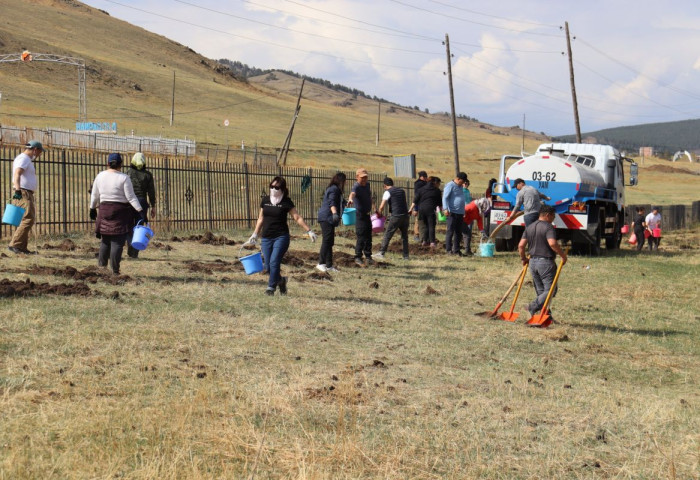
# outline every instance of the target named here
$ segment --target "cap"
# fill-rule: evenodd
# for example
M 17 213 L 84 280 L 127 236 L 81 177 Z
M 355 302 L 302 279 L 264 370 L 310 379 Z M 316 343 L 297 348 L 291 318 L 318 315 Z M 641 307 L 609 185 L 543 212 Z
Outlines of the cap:
M 41 142 L 35 140 L 31 140 L 26 144 L 26 148 L 31 149 L 39 148 L 42 152 L 44 150 Z
M 368 177 L 368 173 L 366 169 L 362 168 L 361 168 L 356 171 L 356 176 L 359 177 Z
M 108 162 L 107 162 L 110 166 L 115 165 L 120 165 L 123 163 L 122 156 L 118 153 L 110 153 L 108 157 Z
M 133 155 L 131 162 L 131 165 L 135 168 L 140 170 L 144 168 L 146 164 L 144 154 L 140 152 L 138 152 Z
M 660 210 L 662 209 L 658 206 L 654 206 L 653 205 L 652 210 Z
M 427 177 L 427 172 L 425 171 L 419 171 L 418 174 L 418 178 L 423 177 Z
M 389 177 L 385 177 L 383 180 L 383 184 L 387 186 L 393 186 L 394 184 L 393 180 Z
M 459 172 L 456 177 L 458 179 L 462 179 L 460 180 L 467 181 L 468 179 L 467 174 L 464 172 Z

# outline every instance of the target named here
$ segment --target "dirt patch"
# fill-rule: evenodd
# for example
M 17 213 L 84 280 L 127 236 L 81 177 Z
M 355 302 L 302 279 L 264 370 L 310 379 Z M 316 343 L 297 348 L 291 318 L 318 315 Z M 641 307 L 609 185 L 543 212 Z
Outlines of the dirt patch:
M 667 165 L 654 165 L 645 169 L 648 171 L 664 173 L 676 173 L 694 175 L 700 175 L 700 173 L 695 172 L 682 168 L 675 167 Z
M 244 271 L 243 265 L 239 262 L 227 262 L 218 258 L 216 261 L 207 263 L 195 261 L 187 262 L 188 269 L 192 272 L 198 273 L 213 274 L 213 272 L 227 272 Z
M 167 245 L 160 242 L 154 242 L 150 244 L 153 247 L 158 249 L 162 249 L 166 251 L 171 251 L 174 249 L 169 245 Z
M 77 247 L 75 243 L 69 239 L 65 239 L 58 245 L 44 244 L 42 248 L 46 250 L 72 251 L 75 251 Z
M 12 281 L 8 279 L 2 279 L 0 282 L 0 297 L 31 297 L 50 294 L 64 296 L 75 295 L 88 296 L 93 293 L 85 283 L 80 282 L 73 284 L 59 284 L 53 285 L 46 283 L 34 283 L 28 279 L 24 281 Z
M 211 232 L 206 232 L 201 235 L 194 235 L 184 238 L 180 238 L 175 236 L 171 237 L 170 241 L 175 242 L 192 241 L 197 242 L 201 244 L 214 245 L 236 245 L 237 242 L 222 235 L 219 236 L 215 235 Z
M 82 270 L 78 270 L 74 267 L 68 266 L 62 268 L 35 266 L 21 272 L 36 275 L 59 276 L 69 278 L 74 280 L 83 281 L 90 283 L 97 283 L 97 281 L 103 281 L 112 285 L 120 285 L 129 282 L 141 283 L 142 282 L 127 275 L 115 275 L 108 270 L 96 266 L 88 267 Z

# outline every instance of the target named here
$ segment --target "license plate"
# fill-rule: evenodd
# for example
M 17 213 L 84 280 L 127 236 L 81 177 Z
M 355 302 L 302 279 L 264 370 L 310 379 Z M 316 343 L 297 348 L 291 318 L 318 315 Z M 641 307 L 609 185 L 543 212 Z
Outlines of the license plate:
M 492 211 L 492 221 L 496 222 L 496 223 L 505 221 L 508 216 L 507 212 L 499 211 Z

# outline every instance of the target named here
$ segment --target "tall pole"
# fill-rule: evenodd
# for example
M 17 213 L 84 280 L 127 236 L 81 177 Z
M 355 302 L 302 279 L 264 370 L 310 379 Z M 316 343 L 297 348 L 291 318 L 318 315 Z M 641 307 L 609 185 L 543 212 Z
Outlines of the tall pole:
M 378 115 L 377 126 L 376 141 L 375 145 L 377 146 L 379 145 L 380 131 L 380 125 L 381 105 L 381 101 L 378 101 Z
M 569 64 L 570 78 L 575 123 L 577 143 L 581 143 L 581 134 L 578 109 L 576 92 L 575 85 L 573 64 L 570 38 L 568 22 L 565 22 L 565 28 L 567 43 L 568 60 Z
M 174 120 L 174 115 L 175 95 L 175 71 L 173 71 L 173 76 L 172 97 L 172 102 L 170 118 L 170 126 L 173 126 Z
M 449 83 L 449 88 L 452 118 L 453 140 L 455 175 L 457 175 L 460 171 L 459 162 L 458 143 L 457 138 L 456 117 L 455 108 L 453 87 L 451 65 L 451 56 L 449 44 L 449 37 L 446 33 L 444 45 L 446 45 L 447 65 L 447 72 Z
M 522 135 L 522 143 L 521 152 L 522 154 L 525 150 L 525 128 L 526 116 L 527 115 L 523 114 L 523 118 Z

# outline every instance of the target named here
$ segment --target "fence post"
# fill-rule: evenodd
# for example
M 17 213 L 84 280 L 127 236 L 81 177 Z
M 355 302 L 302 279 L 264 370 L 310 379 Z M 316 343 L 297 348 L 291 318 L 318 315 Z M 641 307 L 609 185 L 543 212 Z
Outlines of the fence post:
M 68 223 L 67 188 L 67 175 L 66 154 L 66 150 L 62 148 L 61 155 L 61 170 L 62 198 L 63 228 L 63 233 L 67 233 L 68 229 Z M 82 218 L 82 211 L 81 216 Z
M 208 193 L 207 198 L 208 217 L 209 223 L 209 229 L 213 232 L 213 220 L 212 201 L 211 178 L 210 163 L 208 160 L 206 163 L 206 171 L 207 189 Z
M 244 162 L 243 164 L 244 172 L 244 177 L 246 197 L 246 210 L 247 228 L 250 229 L 251 227 L 251 215 L 250 196 L 249 179 L 249 175 L 248 164 Z
M 170 219 L 169 196 L 169 160 L 167 156 L 164 159 L 164 204 L 163 213 L 167 221 L 166 220 L 167 231 L 170 232 L 170 226 L 171 224 Z

